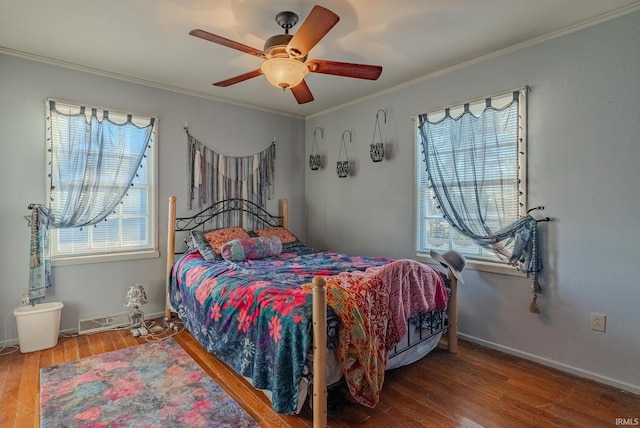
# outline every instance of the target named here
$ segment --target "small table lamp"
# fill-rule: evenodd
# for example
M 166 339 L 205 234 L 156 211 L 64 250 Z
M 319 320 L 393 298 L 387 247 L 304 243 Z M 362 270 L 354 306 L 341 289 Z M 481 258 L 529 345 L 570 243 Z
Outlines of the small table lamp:
M 135 337 L 140 334 L 139 329 L 136 336 L 136 329 L 144 328 L 144 313 L 139 308 L 139 306 L 148 303 L 146 292 L 141 284 L 134 284 L 130 286 L 126 296 L 125 306 L 130 307 L 134 307 L 134 311 L 130 314 L 130 324 L 131 330 Z

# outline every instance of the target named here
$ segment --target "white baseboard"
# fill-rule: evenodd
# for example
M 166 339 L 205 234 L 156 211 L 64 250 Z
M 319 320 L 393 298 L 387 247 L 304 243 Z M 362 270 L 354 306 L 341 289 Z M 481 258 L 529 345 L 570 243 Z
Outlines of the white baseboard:
M 145 320 L 153 320 L 160 319 L 164 317 L 164 311 L 161 312 L 145 314 Z M 78 327 L 74 328 L 71 328 L 60 330 L 59 335 L 74 335 L 78 334 Z M 11 339 L 7 339 L 4 343 L 4 347 L 16 346 L 20 343 L 18 338 L 13 338 Z M 0 346 L 2 346 L 2 342 L 0 342 Z
M 18 339 L 17 338 L 15 339 L 7 339 L 4 343 L 3 341 L 4 347 L 5 348 L 0 347 L 0 350 L 9 347 L 13 346 L 17 346 L 19 343 Z M 2 343 L 0 343 L 0 346 L 2 346 Z
M 631 384 L 626 382 L 604 376 L 588 371 L 541 357 L 512 348 L 481 339 L 461 333 L 458 333 L 459 338 L 482 346 L 538 363 L 542 365 L 575 375 L 579 377 L 585 378 L 635 394 L 640 395 L 640 386 Z
M 149 319 L 150 320 L 164 317 L 164 311 L 161 311 L 159 312 L 147 314 L 145 315 L 145 319 Z

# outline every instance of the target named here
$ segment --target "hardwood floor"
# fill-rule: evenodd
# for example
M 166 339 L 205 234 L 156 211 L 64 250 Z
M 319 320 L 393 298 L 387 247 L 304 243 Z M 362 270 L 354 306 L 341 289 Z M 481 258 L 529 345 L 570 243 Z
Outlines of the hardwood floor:
M 351 427 L 611 427 L 637 424 L 640 417 L 640 397 L 587 380 L 581 379 L 534 363 L 461 341 L 458 354 L 449 354 L 443 345 L 419 362 L 387 373 L 380 403 L 375 409 L 369 409 L 345 400 L 336 417 L 331 417 L 329 423 L 332 428 Z M 133 337 L 123 330 L 60 339 L 55 348 L 26 354 L 17 352 L 0 356 L 0 427 L 30 427 L 39 425 L 39 368 L 143 343 L 144 339 Z M 176 341 L 264 427 L 308 427 L 312 425 L 310 411 L 306 410 L 299 417 L 273 413 L 266 397 L 201 348 L 188 332 L 183 332 L 175 336 Z

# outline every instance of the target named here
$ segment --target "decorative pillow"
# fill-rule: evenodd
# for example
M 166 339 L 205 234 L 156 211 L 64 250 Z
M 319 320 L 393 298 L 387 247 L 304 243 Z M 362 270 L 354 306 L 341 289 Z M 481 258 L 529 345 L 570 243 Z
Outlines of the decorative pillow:
M 263 237 L 239 239 L 233 240 L 226 243 L 221 247 L 221 254 L 224 260 L 231 261 L 256 260 L 280 255 L 282 250 L 282 244 L 279 238 L 275 236 Z
M 210 261 L 221 260 L 221 247 L 227 242 L 236 239 L 250 238 L 250 236 L 246 230 L 241 227 L 229 227 L 227 228 L 217 229 L 205 231 L 193 230 L 191 234 L 196 247 L 199 251 L 204 259 Z
M 184 238 L 184 243 L 187 249 L 187 250 L 191 250 L 195 248 L 196 246 L 192 235 L 190 234 Z
M 253 236 L 260 237 L 277 236 L 283 244 L 289 244 L 299 242 L 298 238 L 291 232 L 287 229 L 283 227 L 273 227 L 273 228 L 253 230 L 249 233 Z

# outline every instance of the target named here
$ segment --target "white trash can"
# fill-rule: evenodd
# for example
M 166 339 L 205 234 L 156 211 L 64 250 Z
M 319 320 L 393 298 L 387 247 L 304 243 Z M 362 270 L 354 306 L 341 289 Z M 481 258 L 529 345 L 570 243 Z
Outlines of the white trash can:
M 33 305 L 18 307 L 13 312 L 16 318 L 20 352 L 25 353 L 37 351 L 54 347 L 57 343 L 59 334 L 61 311 L 63 307 L 63 302 L 51 302 Z

